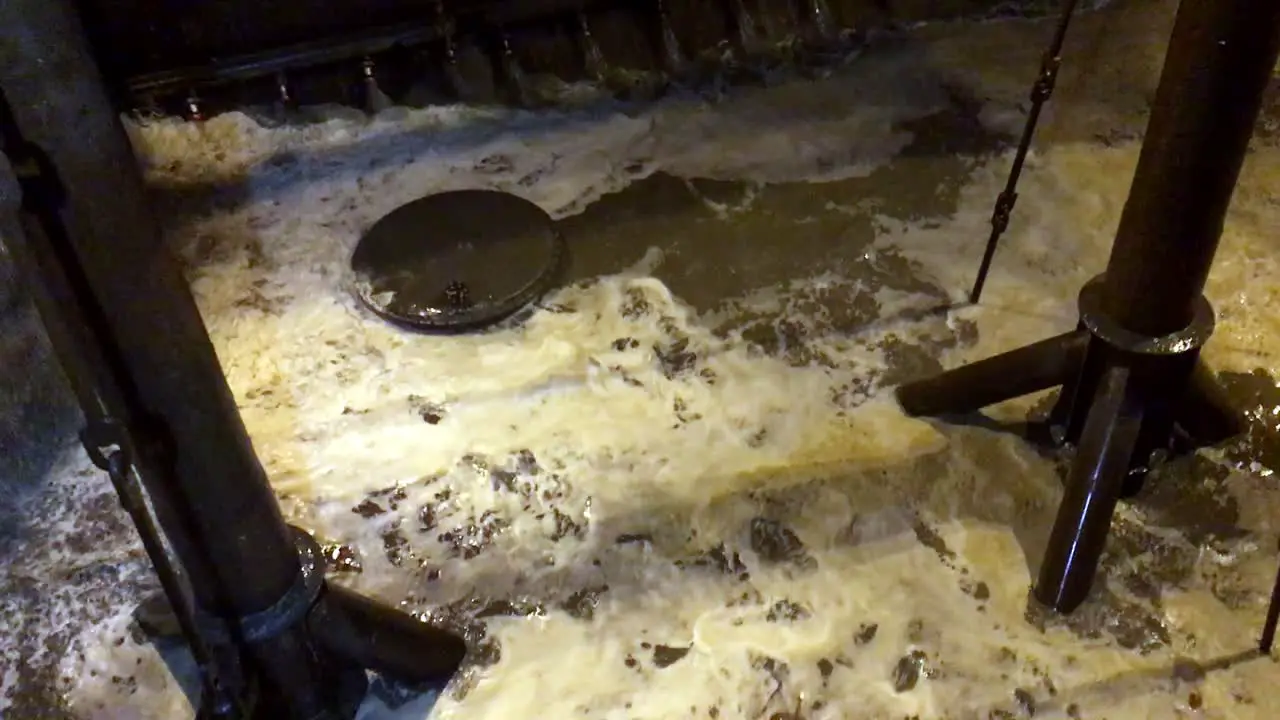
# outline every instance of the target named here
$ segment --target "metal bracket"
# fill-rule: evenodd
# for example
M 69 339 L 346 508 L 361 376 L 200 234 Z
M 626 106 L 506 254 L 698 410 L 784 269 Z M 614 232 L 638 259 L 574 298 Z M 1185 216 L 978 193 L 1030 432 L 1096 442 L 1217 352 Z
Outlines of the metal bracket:
M 1018 197 L 1017 193 L 1010 190 L 1007 190 L 1000 193 L 993 211 L 991 223 L 995 232 L 1002 233 L 1006 230 L 1010 221 L 1012 212 L 1015 206 Z
M 95 467 L 109 473 L 115 471 L 112 455 L 120 452 L 125 469 L 132 465 L 134 454 L 128 434 L 122 424 L 112 419 L 92 419 L 79 434 L 79 438 L 89 458 Z

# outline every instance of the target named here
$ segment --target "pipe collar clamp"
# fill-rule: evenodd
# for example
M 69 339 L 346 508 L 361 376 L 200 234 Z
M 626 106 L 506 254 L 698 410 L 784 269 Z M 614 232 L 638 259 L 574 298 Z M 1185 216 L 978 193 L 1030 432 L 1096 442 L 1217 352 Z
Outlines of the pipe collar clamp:
M 1186 354 L 1200 349 L 1211 336 L 1215 327 L 1214 311 L 1208 300 L 1202 295 L 1196 300 L 1191 321 L 1185 328 L 1166 335 L 1154 337 L 1129 330 L 1119 325 L 1104 309 L 1104 297 L 1103 276 L 1099 275 L 1082 287 L 1079 297 L 1079 309 L 1081 322 L 1095 338 L 1118 350 L 1136 355 L 1153 356 L 1172 356 Z
M 303 621 L 319 596 L 324 584 L 324 563 L 321 550 L 317 542 L 306 532 L 290 525 L 299 557 L 300 571 L 294 583 L 276 603 L 264 610 L 239 618 L 239 628 L 245 641 L 255 643 L 270 639 Z

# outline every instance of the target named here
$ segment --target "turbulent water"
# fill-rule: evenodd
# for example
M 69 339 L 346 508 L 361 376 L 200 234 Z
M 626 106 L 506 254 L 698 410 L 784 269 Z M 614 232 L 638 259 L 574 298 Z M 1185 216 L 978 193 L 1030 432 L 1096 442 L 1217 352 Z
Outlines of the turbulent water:
M 472 663 L 444 694 L 391 709 L 371 701 L 365 718 L 991 718 L 1273 718 L 1280 710 L 1262 691 L 1276 670 L 1266 659 L 1231 658 L 1252 645 L 1270 584 L 1280 503 L 1266 468 L 1219 449 L 1171 467 L 1150 496 L 1122 508 L 1095 598 L 1070 620 L 1029 611 L 1026 595 L 1060 494 L 1057 464 L 1011 434 L 904 419 L 888 391 L 895 382 L 1043 338 L 1074 326 L 1076 290 L 1103 266 L 1131 175 L 1171 16 L 1167 2 L 1109 7 L 1077 23 L 1066 66 L 981 307 L 962 307 L 1010 157 L 1000 139 L 1017 129 L 1048 25 L 1024 21 L 920 29 L 909 41 L 867 50 L 858 62 L 826 78 L 733 92 L 716 103 L 673 99 L 656 106 L 531 113 L 444 108 L 268 130 L 237 114 L 196 125 L 159 123 L 130 130 L 171 219 L 169 228 L 251 435 L 291 518 L 331 544 L 337 581 L 429 615 L 447 615 L 472 627 Z M 541 204 L 568 228 L 582 279 L 544 299 L 529 317 L 484 334 L 447 338 L 406 335 L 371 318 L 350 294 L 347 260 L 362 230 L 394 207 L 429 192 L 470 187 L 505 189 Z M 108 489 L 74 450 L 49 475 L 53 486 L 97 499 L 92 552 L 78 544 L 77 515 L 46 507 L 5 578 L 6 654 L 35 668 L 60 653 L 55 674 L 76 717 L 181 717 L 190 712 L 173 678 L 188 675 L 171 651 L 172 670 L 129 631 L 130 600 L 146 583 L 145 566 L 110 506 Z M 1280 153 L 1264 127 L 1244 173 L 1209 288 L 1221 325 L 1206 355 L 1219 371 L 1276 373 L 1274 313 Z M 1022 419 L 1035 397 L 994 409 L 998 418 Z M 43 640 L 73 636 L 69 652 Z M 31 681 L 15 668 L 0 684 Z

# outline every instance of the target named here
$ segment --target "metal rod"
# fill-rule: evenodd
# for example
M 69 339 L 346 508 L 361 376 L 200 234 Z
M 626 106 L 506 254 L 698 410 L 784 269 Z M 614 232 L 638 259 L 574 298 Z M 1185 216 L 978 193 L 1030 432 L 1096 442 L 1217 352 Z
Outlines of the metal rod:
M 1116 322 L 1131 331 L 1157 337 L 1184 329 L 1193 318 L 1193 304 L 1200 298 L 1220 239 L 1224 220 L 1280 50 L 1280 3 L 1270 0 L 1181 0 L 1138 164 L 1106 272 L 1106 307 Z
M 1106 372 L 1094 398 L 1045 554 L 1034 591 L 1037 600 L 1060 612 L 1070 613 L 1084 601 L 1092 585 L 1114 512 L 1140 434 L 1143 412 L 1135 400 L 1129 368 L 1114 364 Z
M 249 712 L 235 692 L 239 679 L 226 678 L 200 626 L 198 616 L 199 610 L 190 594 L 180 570 L 176 568 L 165 547 L 160 528 L 148 508 L 142 487 L 132 476 L 132 471 L 123 450 L 117 450 L 107 457 L 109 477 L 122 504 L 138 531 L 143 547 L 155 570 L 172 612 L 200 672 L 203 692 L 203 701 L 209 714 L 218 717 L 241 717 Z
M 1280 619 L 1280 570 L 1278 570 L 1267 611 L 1259 646 L 1262 653 L 1266 655 L 1270 654 L 1272 650 L 1278 623 Z
M 1070 24 L 1079 0 L 1064 0 L 1060 18 L 1050 45 L 1042 59 L 1040 71 L 1031 93 L 1031 107 L 1012 165 L 1005 189 L 998 196 L 991 220 L 992 228 L 976 278 L 969 297 L 970 304 L 975 304 L 979 302 L 1000 238 L 1006 230 L 1017 198 L 1016 188 L 1044 105 L 1052 96 L 1061 62 L 1061 53 Z
M 970 413 L 995 403 L 1047 389 L 1064 383 L 1080 367 L 1089 338 L 1088 331 L 1078 330 L 1041 341 L 1031 345 L 951 370 L 936 376 L 900 386 L 895 394 L 905 413 L 914 416 L 929 416 Z

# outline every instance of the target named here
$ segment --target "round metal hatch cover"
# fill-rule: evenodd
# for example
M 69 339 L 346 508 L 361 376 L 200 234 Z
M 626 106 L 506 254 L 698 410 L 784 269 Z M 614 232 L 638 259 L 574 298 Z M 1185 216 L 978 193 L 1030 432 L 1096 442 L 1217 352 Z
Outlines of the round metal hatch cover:
M 435 194 L 403 205 L 377 221 L 360 240 L 351 259 L 356 294 L 374 313 L 396 324 L 420 330 L 455 332 L 473 330 L 503 320 L 535 300 L 550 288 L 563 255 L 563 243 L 549 215 L 534 203 L 508 193 L 486 190 L 463 190 Z

